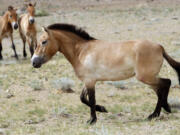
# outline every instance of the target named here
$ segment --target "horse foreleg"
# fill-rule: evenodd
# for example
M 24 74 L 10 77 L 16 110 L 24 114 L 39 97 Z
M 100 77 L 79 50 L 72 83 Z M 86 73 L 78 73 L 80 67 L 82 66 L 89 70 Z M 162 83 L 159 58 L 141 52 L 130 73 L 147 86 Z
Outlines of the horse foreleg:
M 34 42 L 32 37 L 31 42 L 29 48 L 31 54 L 31 58 L 33 56 L 34 52 Z
M 96 114 L 96 107 L 95 92 L 95 88 L 94 87 L 92 88 L 87 88 L 87 93 L 89 100 L 90 109 L 91 115 L 90 120 L 86 121 L 90 124 L 92 124 L 96 123 L 97 119 Z
M 88 102 L 87 95 L 87 91 L 85 87 L 82 91 L 81 95 L 80 96 L 81 102 L 85 104 L 90 107 L 89 100 Z M 96 111 L 103 112 L 107 113 L 108 112 L 105 107 L 100 105 L 96 105 Z
M 0 40 L 0 60 L 4 59 L 3 58 L 2 53 L 2 44 Z
M 17 60 L 18 58 L 18 56 L 16 52 L 16 48 L 14 44 L 13 37 L 12 35 L 10 36 L 12 44 L 12 48 L 14 52 L 14 56 Z
M 26 48 L 26 37 L 22 34 L 20 34 L 23 42 L 23 56 L 26 57 L 27 57 Z

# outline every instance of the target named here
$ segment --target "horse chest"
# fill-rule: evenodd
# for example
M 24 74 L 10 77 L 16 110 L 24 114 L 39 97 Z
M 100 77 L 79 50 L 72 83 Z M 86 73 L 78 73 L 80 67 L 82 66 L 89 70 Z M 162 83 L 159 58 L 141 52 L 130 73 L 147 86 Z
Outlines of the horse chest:
M 0 29 L 0 38 L 2 39 L 8 37 L 12 34 L 12 30 L 13 31 L 11 27 L 5 27 L 1 26 Z
M 2 39 L 5 38 L 10 37 L 11 33 L 11 31 L 2 31 L 1 33 L 1 37 Z

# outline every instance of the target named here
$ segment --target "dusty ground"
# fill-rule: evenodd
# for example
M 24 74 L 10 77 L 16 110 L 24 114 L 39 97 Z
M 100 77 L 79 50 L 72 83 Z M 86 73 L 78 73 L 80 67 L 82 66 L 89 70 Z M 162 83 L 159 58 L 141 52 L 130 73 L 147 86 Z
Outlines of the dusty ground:
M 146 118 L 154 109 L 157 99 L 153 91 L 145 85 L 132 79 L 111 85 L 105 82 L 99 82 L 96 86 L 97 103 L 105 105 L 109 112 L 108 114 L 103 114 L 97 113 L 98 121 L 96 125 L 92 126 L 87 125 L 86 121 L 89 117 L 89 109 L 80 102 L 79 96 L 83 85 L 76 77 L 71 66 L 61 54 L 57 54 L 54 58 L 40 69 L 34 69 L 31 65 L 29 52 L 27 47 L 28 55 L 28 59 L 22 58 L 22 43 L 19 37 L 18 31 L 15 31 L 14 36 L 18 54 L 20 55 L 20 60 L 17 61 L 12 58 L 13 52 L 10 47 L 10 43 L 6 38 L 3 42 L 3 52 L 4 60 L 0 62 L 0 131 L 10 135 L 75 135 L 165 135 L 180 135 L 180 94 L 176 74 L 169 65 L 165 62 L 159 76 L 171 78 L 172 84 L 169 97 L 169 101 L 172 106 L 173 114 L 166 114 L 163 110 L 160 118 L 152 121 L 147 121 Z M 67 23 L 72 23 L 84 28 L 91 35 L 99 39 L 110 41 L 117 41 L 133 39 L 148 39 L 163 45 L 168 53 L 176 59 L 180 61 L 180 16 L 179 18 L 180 11 L 179 0 L 172 1 L 168 0 L 149 2 L 141 0 L 133 1 L 134 0 L 124 1 L 111 0 L 96 1 L 92 0 L 88 1 L 79 1 L 69 2 L 71 0 L 63 1 L 56 4 L 62 7 L 55 10 L 54 3 L 48 10 L 52 12 L 49 16 L 36 18 L 39 34 L 41 31 L 41 26 L 46 26 L 52 23 L 58 22 Z M 62 76 L 73 80 L 74 84 L 73 89 L 75 93 L 68 94 L 58 92 L 58 88 L 54 86 L 54 82 L 60 79 Z M 3 0 L 0 0 L 0 6 L 2 11 L 7 4 Z M 21 4 L 21 1 L 9 1 L 9 3 Z M 120 86 L 126 89 L 116 88 Z M 82 3 L 78 6 L 77 2 Z

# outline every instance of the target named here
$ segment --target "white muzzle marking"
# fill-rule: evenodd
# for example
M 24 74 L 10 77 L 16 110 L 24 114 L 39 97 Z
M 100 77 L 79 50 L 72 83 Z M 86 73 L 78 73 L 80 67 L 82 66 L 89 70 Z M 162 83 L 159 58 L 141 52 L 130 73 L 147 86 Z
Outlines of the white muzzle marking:
M 30 16 L 29 19 L 29 21 L 34 20 L 34 17 Z
M 35 54 L 34 53 L 31 59 L 31 61 L 32 63 L 34 59 L 40 56 L 37 55 Z
M 16 23 L 17 22 L 12 22 L 12 23 L 13 29 L 14 27 Z

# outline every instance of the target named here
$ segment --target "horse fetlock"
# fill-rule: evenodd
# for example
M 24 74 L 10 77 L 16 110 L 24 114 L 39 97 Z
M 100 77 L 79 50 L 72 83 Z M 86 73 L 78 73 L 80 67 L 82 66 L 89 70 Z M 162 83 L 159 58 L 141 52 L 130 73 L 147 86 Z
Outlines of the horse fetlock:
M 171 109 L 168 103 L 167 102 L 166 100 L 165 104 L 164 102 L 162 106 L 166 112 L 171 113 Z
M 23 56 L 26 57 L 27 57 L 27 55 L 26 51 L 23 51 Z

